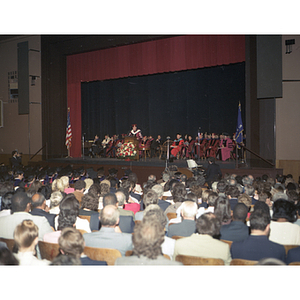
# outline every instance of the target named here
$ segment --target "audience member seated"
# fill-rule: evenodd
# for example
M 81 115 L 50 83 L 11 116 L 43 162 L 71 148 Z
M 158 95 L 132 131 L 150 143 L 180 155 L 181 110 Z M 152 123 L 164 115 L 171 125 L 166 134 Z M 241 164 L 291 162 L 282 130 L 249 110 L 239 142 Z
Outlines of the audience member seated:
M 168 213 L 176 213 L 176 211 L 180 205 L 181 205 L 185 198 L 187 194 L 187 192 L 184 184 L 179 182 L 178 182 L 174 184 L 171 190 L 173 204 L 167 207 L 167 208 L 164 212 L 166 216 L 167 214 Z
M 82 235 L 79 231 L 72 227 L 66 227 L 68 228 L 64 228 L 61 232 L 61 236 L 59 238 L 58 243 L 60 247 L 60 253 L 62 253 L 58 255 L 70 256 L 80 260 L 81 261 L 81 265 L 106 265 L 108 264 L 104 261 L 99 261 L 93 260 L 88 257 L 84 254 L 84 250 L 85 244 L 84 239 Z
M 184 201 L 181 206 L 181 212 L 182 220 L 180 223 L 176 223 L 168 226 L 168 237 L 171 237 L 175 235 L 178 236 L 182 236 L 187 237 L 192 235 L 196 230 L 196 226 L 195 217 L 197 213 L 197 205 L 195 202 L 191 201 Z
M 43 240 L 43 237 L 45 233 L 52 232 L 51 226 L 45 217 L 32 215 L 29 213 L 30 209 L 31 202 L 29 198 L 26 193 L 22 192 L 16 192 L 12 198 L 12 214 L 7 216 L 0 217 L 0 237 L 9 239 L 13 239 L 14 231 L 17 225 L 21 223 L 25 219 L 31 220 L 38 226 L 39 230 L 39 240 Z
M 145 206 L 146 209 L 148 205 L 154 204 L 158 204 L 158 197 L 157 193 L 153 190 L 149 190 L 143 197 L 143 202 Z M 135 220 L 142 220 L 144 215 L 144 212 L 142 211 L 140 211 L 135 214 Z
M 56 217 L 54 222 L 55 224 L 55 230 L 59 229 L 58 228 L 58 221 L 59 215 L 66 214 L 70 213 L 70 211 L 74 212 L 77 216 L 75 225 L 76 229 L 84 230 L 89 233 L 90 231 L 91 233 L 90 225 L 88 221 L 89 220 L 78 218 L 79 212 L 79 201 L 74 197 L 76 196 L 72 193 L 66 195 L 60 203 L 60 214 Z
M 56 216 L 56 214 L 50 214 L 50 213 L 45 211 L 46 207 L 46 200 L 43 194 L 39 193 L 37 193 L 33 195 L 31 199 L 31 209 L 30 214 L 37 216 L 44 216 L 48 221 L 50 225 L 50 226 L 54 228 L 54 220 Z
M 121 188 L 119 188 L 116 192 L 115 194 L 117 198 L 118 204 L 118 209 L 121 217 L 122 216 L 132 216 L 134 221 L 135 221 L 135 215 L 133 211 L 129 210 L 127 210 L 123 209 L 124 205 L 126 202 L 126 193 L 129 199 L 129 195 L 128 191 Z
M 14 192 L 8 192 L 4 194 L 1 199 L 1 206 L 0 217 L 10 215 L 11 213 L 11 200 L 14 194 Z
M 58 191 L 54 191 L 56 192 L 52 192 L 50 198 L 50 208 L 49 213 L 58 215 L 59 213 L 59 205 L 64 196 L 62 192 Z
M 121 232 L 128 233 L 133 233 L 134 226 L 135 224 L 132 216 L 126 216 L 122 215 L 124 216 L 119 216 L 119 225 L 115 228 L 117 229 Z M 107 194 L 103 197 L 103 208 L 107 206 L 108 205 L 112 205 L 118 208 L 118 202 L 115 194 L 111 193 Z
M 225 264 L 225 265 L 229 265 L 231 260 L 230 250 L 228 244 L 218 240 L 213 237 L 220 235 L 220 229 L 221 225 L 219 221 L 213 213 L 209 212 L 200 216 L 196 221 L 196 232 L 189 237 L 187 237 L 176 240 L 175 245 L 173 260 L 175 260 L 177 254 L 186 255 L 202 257 L 223 259 Z
M 135 185 L 136 184 L 132 181 L 128 180 L 124 180 L 121 184 L 121 187 L 128 192 L 129 197 L 127 199 L 127 194 L 125 202 L 126 201 L 124 205 L 124 209 L 126 210 L 130 210 L 134 212 L 134 214 L 139 211 L 140 211 L 140 205 L 137 200 L 133 197 L 130 196 L 130 194 L 133 189 Z
M 219 196 L 216 200 L 215 203 L 214 213 L 221 223 L 221 226 L 230 224 L 232 220 L 231 215 L 231 211 L 230 204 L 228 198 Z
M 240 192 L 237 186 L 231 186 L 229 185 L 226 189 L 225 193 L 228 199 L 229 199 L 230 207 L 231 205 L 231 210 L 233 210 L 235 206 L 238 202 L 238 198 L 240 194 Z
M 266 207 L 266 209 L 256 209 L 251 213 L 250 220 L 250 225 L 251 233 L 249 237 L 243 241 L 233 242 L 230 249 L 232 258 L 235 259 L 235 258 L 258 261 L 263 258 L 276 258 L 286 263 L 286 255 L 284 246 L 273 242 L 269 240 L 268 236 L 270 232 L 270 217 L 267 205 L 262 202 Z
M 84 180 L 77 180 L 74 184 L 74 191 L 73 193 L 78 201 L 80 202 L 78 203 L 81 203 L 84 191 L 85 191 L 86 184 Z
M 162 186 L 159 184 L 155 184 L 151 189 L 156 192 L 158 199 L 158 205 L 164 212 L 167 209 L 170 204 L 170 203 L 164 200 L 163 199 L 163 195 L 164 191 Z
M 85 234 L 83 236 L 85 240 L 86 246 L 90 247 L 103 248 L 110 248 L 119 250 L 124 257 L 127 250 L 132 250 L 132 238 L 131 240 L 132 235 L 127 233 L 123 233 L 115 230 L 119 223 L 119 212 L 116 206 L 110 205 L 106 205 L 101 212 L 101 227 L 99 231 Z
M 272 220 L 270 226 L 270 235 L 269 239 L 271 241 L 285 245 L 300 245 L 300 226 L 294 223 L 297 219 L 296 207 L 295 204 L 287 200 L 281 199 L 277 199 L 273 204 L 273 211 Z
M 81 207 L 79 210 L 79 216 L 83 215 L 84 216 L 90 216 L 90 229 L 91 231 L 95 230 L 99 230 L 99 225 L 100 225 L 98 208 L 99 204 L 99 198 L 94 196 L 94 195 L 89 193 L 82 196 Z
M 18 252 L 14 254 L 16 258 L 21 266 L 35 265 L 35 266 L 39 265 L 42 266 L 49 265 L 50 261 L 44 259 L 42 260 L 38 259 L 35 255 L 35 248 L 38 243 L 39 230 L 36 224 L 31 220 L 23 220 L 21 224 L 17 225 L 14 231 L 14 239 Z
M 77 210 L 72 208 L 71 205 L 68 205 L 70 201 L 67 200 L 60 211 L 58 217 L 58 227 L 56 231 L 53 231 L 44 235 L 43 240 L 44 242 L 53 243 L 58 243 L 58 240 L 61 235 L 61 231 L 65 228 L 75 228 L 76 224 L 77 217 L 78 215 Z
M 210 190 L 204 190 L 202 194 L 202 200 L 206 202 L 207 202 L 207 208 L 203 207 L 205 206 L 200 206 L 197 213 L 196 218 L 198 218 L 203 214 L 209 212 L 210 212 L 214 213 L 215 205 L 218 195 L 217 193 Z
M 245 204 L 241 203 L 238 203 L 235 207 L 233 211 L 233 218 L 232 222 L 226 225 L 222 225 L 221 229 L 220 230 L 220 235 L 221 233 L 220 239 L 232 241 L 242 241 L 246 239 L 249 235 L 249 231 L 250 231 L 249 227 L 245 224 L 248 212 L 248 208 Z
M 0 266 L 3 265 L 19 265 L 19 262 L 14 255 L 6 246 L 7 245 L 3 243 L 5 245 L 4 247 L 1 243 L 0 246 Z
M 117 258 L 115 265 L 180 265 L 182 264 L 168 259 L 163 256 L 162 249 L 161 245 L 163 244 L 165 236 L 163 227 L 159 221 L 154 218 L 145 217 L 143 221 L 135 226 L 134 232 L 132 237 L 133 247 L 133 255 L 125 257 Z

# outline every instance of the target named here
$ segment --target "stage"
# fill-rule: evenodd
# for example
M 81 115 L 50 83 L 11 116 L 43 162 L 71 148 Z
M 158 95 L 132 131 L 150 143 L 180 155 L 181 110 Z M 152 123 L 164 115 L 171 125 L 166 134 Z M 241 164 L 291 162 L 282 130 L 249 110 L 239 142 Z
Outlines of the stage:
M 114 168 L 118 170 L 117 176 L 120 178 L 124 175 L 125 170 L 129 169 L 138 175 L 139 184 L 145 182 L 150 174 L 155 175 L 160 180 L 161 175 L 166 168 L 171 166 L 176 165 L 179 171 L 185 174 L 189 177 L 193 175 L 191 171 L 188 170 L 187 161 L 184 159 L 176 159 L 172 162 L 167 162 L 166 159 L 152 158 L 143 158 L 139 160 L 131 161 L 126 161 L 123 159 L 98 157 L 92 158 L 88 156 L 85 156 L 80 158 L 73 158 L 71 157 L 50 159 L 38 162 L 37 163 L 33 162 L 30 164 L 38 164 L 42 166 L 57 167 L 65 167 L 69 165 L 75 169 L 83 166 L 86 170 L 91 168 L 95 171 L 102 167 L 103 167 L 106 176 L 110 168 Z M 283 174 L 283 170 L 271 167 L 263 162 L 259 163 L 254 161 L 250 162 L 250 161 L 243 162 L 239 161 L 237 167 L 235 159 L 223 162 L 217 160 L 216 163 L 220 165 L 223 175 L 226 173 L 239 175 L 250 174 L 256 177 L 265 174 L 275 178 L 276 174 Z M 208 164 L 207 160 L 195 160 L 197 164 L 201 166 L 205 169 L 207 168 Z

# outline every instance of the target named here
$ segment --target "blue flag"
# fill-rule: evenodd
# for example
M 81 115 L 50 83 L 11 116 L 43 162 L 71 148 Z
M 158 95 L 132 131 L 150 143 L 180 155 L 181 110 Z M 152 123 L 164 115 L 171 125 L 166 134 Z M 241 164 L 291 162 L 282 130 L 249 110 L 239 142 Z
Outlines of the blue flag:
M 236 134 L 235 139 L 237 143 L 242 143 L 243 141 L 243 130 L 244 132 L 243 126 L 241 112 L 241 105 L 239 102 L 238 113 L 238 118 L 237 123 Z M 241 148 L 238 144 L 237 146 L 239 150 Z

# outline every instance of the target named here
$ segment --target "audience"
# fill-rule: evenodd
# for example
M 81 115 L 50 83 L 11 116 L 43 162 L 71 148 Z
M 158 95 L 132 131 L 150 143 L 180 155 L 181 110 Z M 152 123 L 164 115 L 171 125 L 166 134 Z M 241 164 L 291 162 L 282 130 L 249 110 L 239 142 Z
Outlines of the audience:
M 123 256 L 117 264 L 168 264 L 175 261 L 176 255 L 181 254 L 220 258 L 228 265 L 233 257 L 258 261 L 258 265 L 277 265 L 300 261 L 300 247 L 289 250 L 286 258 L 283 245 L 300 245 L 300 216 L 299 187 L 290 174 L 286 176 L 279 175 L 273 179 L 267 173 L 254 179 L 252 175 L 224 174 L 223 178 L 212 181 L 210 187 L 205 181 L 205 176 L 194 173 L 189 178 L 173 166 L 163 172 L 160 179 L 150 173 L 147 181 L 141 186 L 135 173 L 128 170 L 121 180 L 117 180 L 115 171 L 106 178 L 103 170 L 101 180 L 97 177 L 97 172 L 85 172 L 83 168 L 74 171 L 70 165 L 63 168 L 24 167 L 12 173 L 10 168 L 0 168 L 0 237 L 11 239 L 27 235 L 29 241 L 26 245 L 16 244 L 18 253 L 13 254 L 5 247 L 5 243 L 0 243 L 0 264 L 43 264 L 37 245 L 38 240 L 54 243 L 60 243 L 61 253 L 50 265 L 75 265 L 100 264 L 104 262 L 93 262 L 82 253 L 85 244 L 95 247 L 109 247 L 119 249 Z M 143 236 L 144 240 L 136 240 L 141 234 L 130 234 L 143 228 L 153 236 Z M 177 213 L 177 218 L 170 220 L 166 217 L 169 212 Z M 233 241 L 230 252 L 227 244 L 218 239 Z M 125 257 L 125 252 L 136 248 L 132 256 Z M 90 216 L 90 221 L 83 218 L 78 216 Z M 171 237 L 178 236 L 184 237 L 177 240 Z M 155 245 L 150 243 L 157 238 Z M 163 233 L 163 240 L 158 237 Z M 136 244 L 132 241 L 134 236 Z

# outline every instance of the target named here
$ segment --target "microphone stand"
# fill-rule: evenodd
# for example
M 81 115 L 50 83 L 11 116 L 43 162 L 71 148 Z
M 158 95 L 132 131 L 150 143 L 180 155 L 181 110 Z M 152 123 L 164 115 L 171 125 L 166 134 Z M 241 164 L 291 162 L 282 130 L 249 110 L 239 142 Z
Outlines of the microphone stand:
M 165 169 L 168 169 L 169 155 L 169 148 L 170 138 L 168 135 L 167 140 L 167 154 L 166 161 L 166 165 Z
M 82 140 L 82 157 L 84 161 L 84 142 L 85 140 L 84 135 L 83 133 Z

